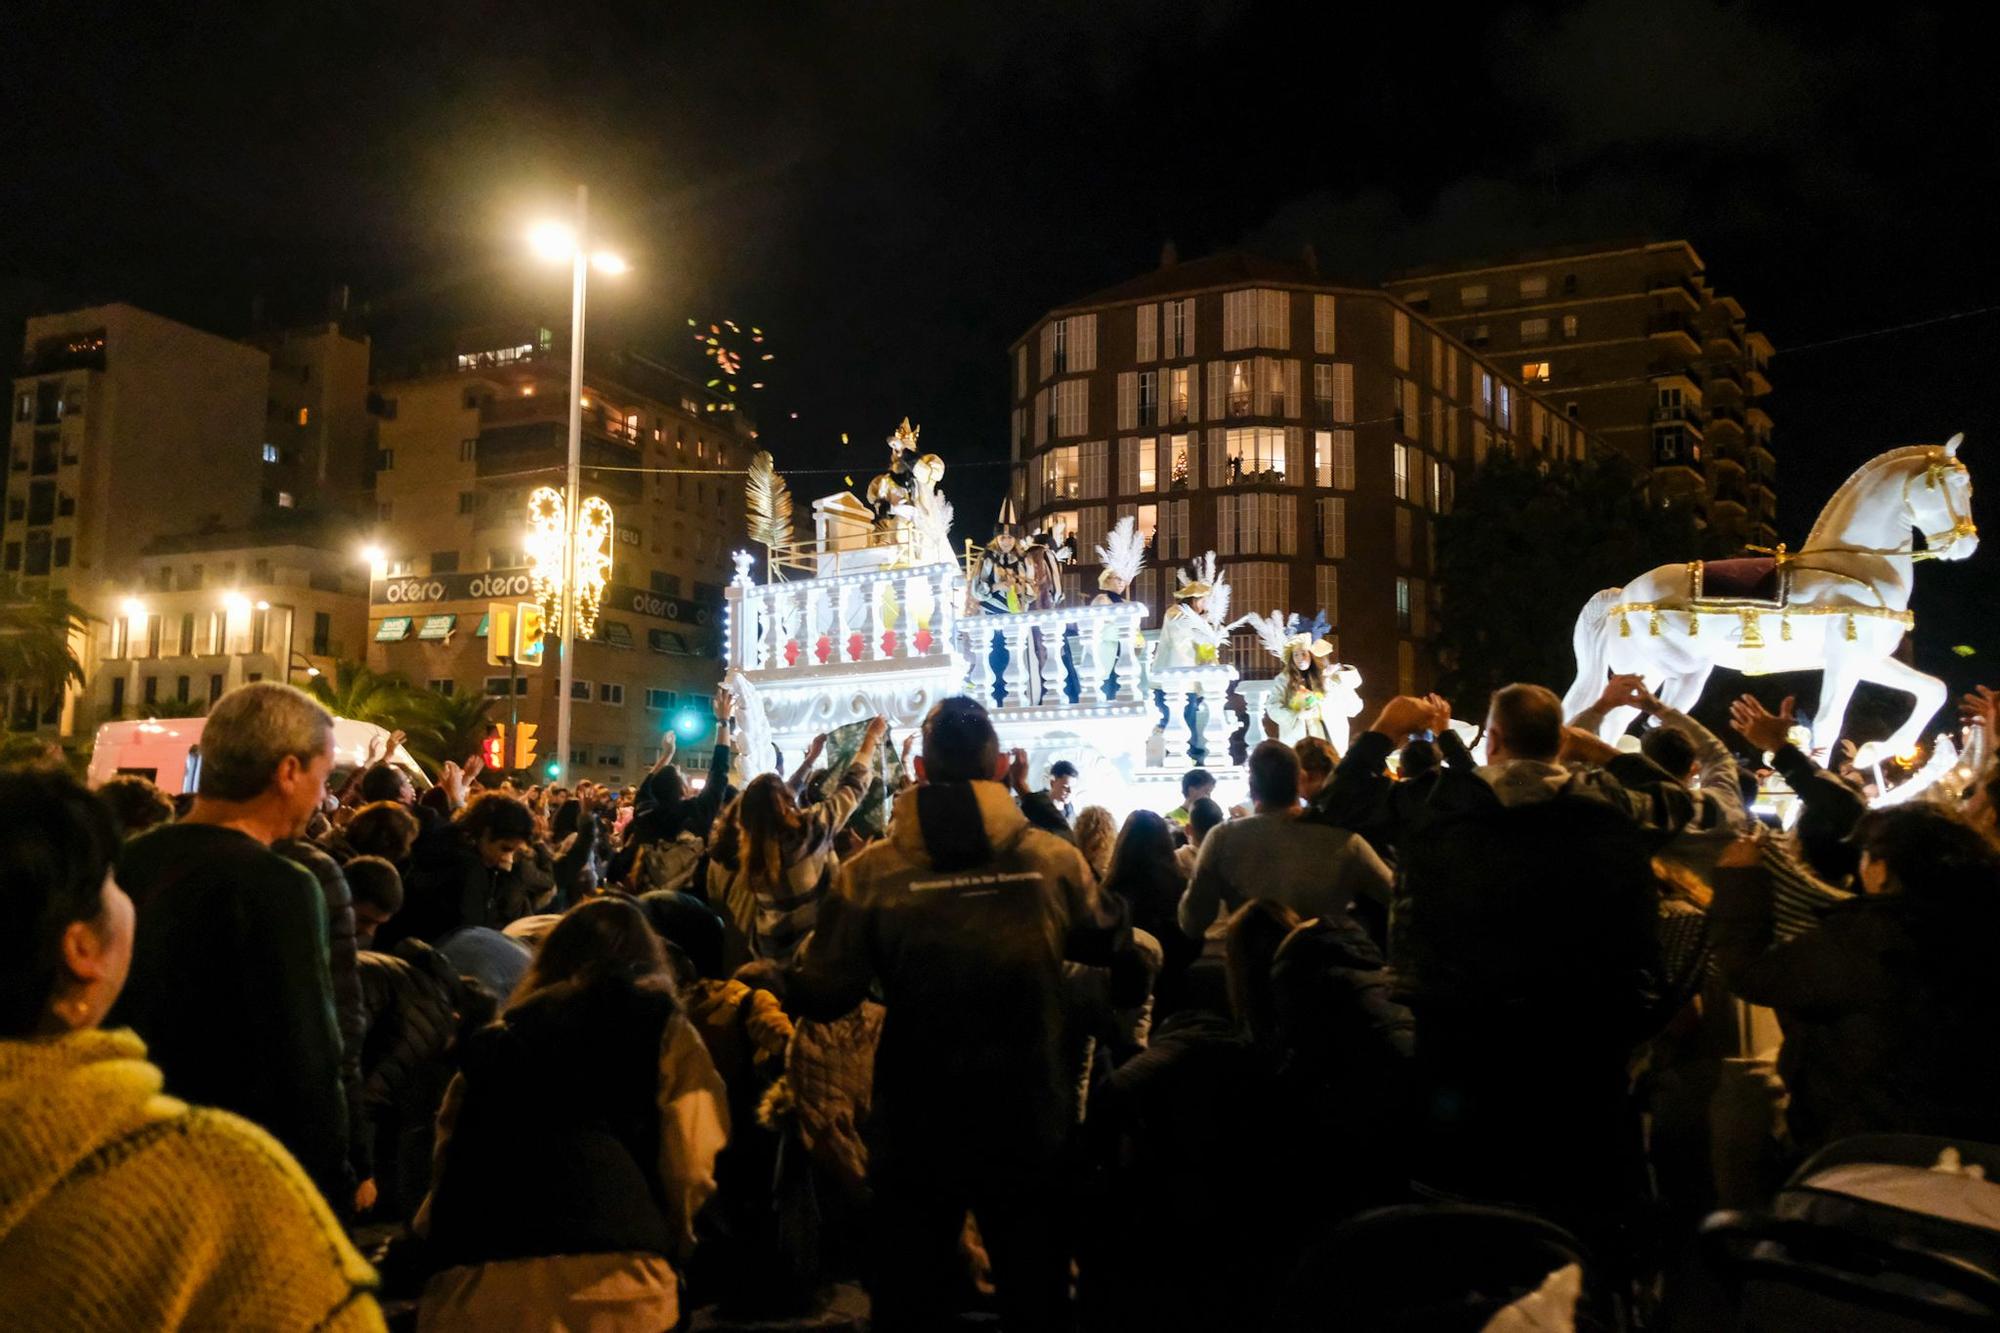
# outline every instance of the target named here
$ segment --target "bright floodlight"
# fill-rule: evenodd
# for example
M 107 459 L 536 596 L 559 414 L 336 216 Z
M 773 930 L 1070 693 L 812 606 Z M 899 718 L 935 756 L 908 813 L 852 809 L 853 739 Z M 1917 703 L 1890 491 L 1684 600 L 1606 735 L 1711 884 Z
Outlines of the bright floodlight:
M 248 598 L 239 592 L 232 592 L 225 594 L 222 600 L 226 610 L 233 614 L 246 614 L 251 608 L 251 604 Z
M 379 566 L 385 561 L 385 552 L 380 546 L 371 544 L 363 547 L 359 553 L 361 559 L 371 566 Z
M 255 604 L 255 609 L 262 611 L 269 610 L 271 604 L 266 600 L 258 600 Z
M 600 272 L 609 275 L 619 275 L 628 271 L 629 266 L 621 256 L 609 251 L 598 251 L 591 256 L 592 265 Z
M 575 249 L 575 233 L 571 228 L 561 223 L 546 221 L 531 227 L 528 237 L 530 247 L 538 257 L 552 261 L 570 259 Z
M 146 614 L 146 605 L 142 600 L 136 597 L 126 597 L 122 603 L 123 614 L 129 618 L 143 618 Z

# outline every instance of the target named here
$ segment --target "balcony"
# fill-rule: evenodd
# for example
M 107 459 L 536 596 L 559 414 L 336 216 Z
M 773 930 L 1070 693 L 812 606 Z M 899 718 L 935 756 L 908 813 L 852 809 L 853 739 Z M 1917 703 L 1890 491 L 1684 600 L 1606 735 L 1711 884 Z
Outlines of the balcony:
M 1749 396 L 1760 397 L 1771 393 L 1771 385 L 1765 374 L 1762 366 L 1753 362 L 1748 371 L 1747 378 Z
M 1690 355 L 1699 355 L 1701 350 L 1701 337 L 1693 322 L 1686 315 L 1666 312 L 1657 312 L 1648 316 L 1646 323 L 1646 332 L 1649 337 L 1665 339 L 1679 338 L 1687 346 Z
M 1743 373 L 1734 362 L 1712 362 L 1707 368 L 1705 376 L 1708 388 L 1726 390 L 1738 395 L 1742 394 L 1745 386 Z
M 1720 349 L 1723 356 L 1739 359 L 1743 354 L 1743 348 L 1736 332 L 1725 326 L 1709 330 L 1705 336 L 1705 343 L 1712 355 L 1716 354 L 1712 349 Z
M 1646 282 L 1648 295 L 1657 299 L 1685 300 L 1690 311 L 1699 308 L 1700 294 L 1694 278 L 1690 275 L 1664 273 L 1649 277 Z
M 1730 403 L 1713 403 L 1708 406 L 1709 425 L 1714 426 L 1728 426 L 1740 432 L 1745 428 L 1745 414 L 1740 406 Z
M 1686 404 L 1671 405 L 1654 405 L 1651 414 L 1651 420 L 1656 425 L 1680 425 L 1699 438 L 1702 433 L 1701 411 L 1698 405 Z

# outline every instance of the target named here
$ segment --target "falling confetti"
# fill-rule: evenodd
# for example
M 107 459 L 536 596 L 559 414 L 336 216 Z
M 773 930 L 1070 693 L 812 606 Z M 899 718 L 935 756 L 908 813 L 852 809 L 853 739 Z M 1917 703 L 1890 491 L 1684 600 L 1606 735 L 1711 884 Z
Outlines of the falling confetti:
M 1953 645 L 1952 652 L 1963 658 L 1969 658 L 1975 656 L 1976 651 L 1972 646 L 1964 644 Z

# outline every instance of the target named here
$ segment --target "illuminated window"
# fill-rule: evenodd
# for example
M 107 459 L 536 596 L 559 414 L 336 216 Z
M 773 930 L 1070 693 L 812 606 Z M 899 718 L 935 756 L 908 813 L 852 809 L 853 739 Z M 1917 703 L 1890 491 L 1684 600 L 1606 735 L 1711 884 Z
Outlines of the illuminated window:
M 1410 579 L 1403 577 L 1397 577 L 1395 585 L 1396 607 L 1396 624 L 1399 631 L 1408 632 L 1411 627 L 1411 594 Z
M 1467 309 L 1476 309 L 1485 307 L 1488 303 L 1490 294 L 1486 283 L 1463 286 L 1460 291 L 1461 305 Z
M 1232 481 L 1283 481 L 1285 474 L 1285 431 L 1278 427 L 1233 428 L 1226 432 L 1225 441 Z
M 1137 452 L 1137 490 L 1142 493 L 1149 493 L 1158 489 L 1158 459 L 1157 440 L 1151 436 L 1139 440 Z
M 1572 339 L 1578 336 L 1578 317 L 1574 315 L 1564 315 L 1562 319 L 1562 333 L 1564 338 Z
M 1191 437 L 1185 433 L 1169 437 L 1167 460 L 1167 489 L 1174 490 L 1186 489 L 1191 481 L 1192 466 L 1191 449 Z
M 1321 487 L 1350 490 L 1354 487 L 1354 436 L 1352 430 L 1316 431 L 1315 440 L 1316 484 Z
M 1158 506 L 1154 504 L 1137 505 L 1135 516 L 1135 530 L 1146 542 L 1151 542 L 1158 526 Z
M 297 424 L 302 427 L 308 425 L 309 421 L 309 409 L 305 407 L 300 407 L 297 412 L 296 420 Z
M 1544 361 L 1524 363 L 1521 372 L 1521 378 L 1528 383 L 1548 383 L 1551 379 L 1551 363 Z
M 1081 490 L 1080 473 L 1080 446 L 1068 446 L 1051 449 L 1044 457 L 1044 494 L 1050 499 L 1058 500 L 1078 498 Z
M 275 444 L 266 442 L 262 446 L 262 460 L 267 463 L 278 463 L 280 456 L 278 448 Z
M 1407 499 L 1409 487 L 1409 453 L 1407 445 L 1399 442 L 1392 445 L 1394 495 L 1399 499 Z
M 1533 343 L 1548 340 L 1550 324 L 1546 317 L 1522 319 L 1520 326 L 1520 338 L 1525 343 Z
M 276 498 L 276 502 L 279 507 L 288 508 L 294 507 L 295 501 L 293 494 L 287 491 L 278 491 Z
M 1535 300 L 1545 298 L 1548 292 L 1548 275 L 1524 276 L 1520 281 L 1520 295 L 1523 300 Z
M 1166 393 L 1169 423 L 1180 423 L 1188 421 L 1190 409 L 1191 378 L 1194 372 L 1192 367 L 1179 367 L 1166 370 Z

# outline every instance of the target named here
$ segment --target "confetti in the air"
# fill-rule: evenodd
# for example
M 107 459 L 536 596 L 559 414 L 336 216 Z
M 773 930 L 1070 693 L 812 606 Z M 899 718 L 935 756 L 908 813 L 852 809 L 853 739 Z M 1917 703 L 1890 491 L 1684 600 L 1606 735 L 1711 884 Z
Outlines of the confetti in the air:
M 1964 644 L 1954 645 L 1952 649 L 1953 653 L 1963 658 L 1969 658 L 1975 655 L 1976 651 L 1972 646 Z

